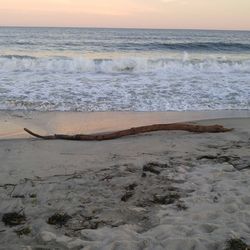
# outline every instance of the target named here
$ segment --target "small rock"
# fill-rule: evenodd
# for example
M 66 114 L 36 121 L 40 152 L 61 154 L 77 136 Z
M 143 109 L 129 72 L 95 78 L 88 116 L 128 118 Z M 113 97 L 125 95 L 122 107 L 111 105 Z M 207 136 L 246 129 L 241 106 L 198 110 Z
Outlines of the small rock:
M 228 164 L 224 164 L 222 170 L 222 171 L 227 172 L 232 172 L 236 171 L 236 170 L 233 165 Z
M 56 239 L 56 235 L 50 232 L 44 231 L 41 233 L 41 237 L 43 241 L 48 242 L 49 242 Z

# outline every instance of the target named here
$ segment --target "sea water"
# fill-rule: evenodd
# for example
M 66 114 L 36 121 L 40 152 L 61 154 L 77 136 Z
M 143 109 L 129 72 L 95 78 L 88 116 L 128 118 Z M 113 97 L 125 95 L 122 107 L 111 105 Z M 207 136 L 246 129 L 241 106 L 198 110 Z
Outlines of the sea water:
M 133 29 L 48 28 L 30 28 L 0 27 L 0 110 L 74 111 L 172 111 L 201 110 L 250 110 L 250 32 L 244 31 L 169 30 Z

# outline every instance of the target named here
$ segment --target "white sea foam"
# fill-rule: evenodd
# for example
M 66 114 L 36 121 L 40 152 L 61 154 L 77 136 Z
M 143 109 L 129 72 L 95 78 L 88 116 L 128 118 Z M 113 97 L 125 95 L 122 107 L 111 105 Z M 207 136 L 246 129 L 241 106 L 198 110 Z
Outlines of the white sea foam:
M 0 91 L 1 96 L 0 109 L 64 110 L 90 111 L 95 110 L 134 110 L 141 111 L 192 110 L 231 109 L 250 109 L 250 60 L 228 60 L 224 58 L 190 58 L 186 52 L 182 58 L 150 57 L 127 57 L 108 59 L 92 59 L 80 57 L 35 57 L 8 55 L 0 57 L 0 82 L 1 86 Z

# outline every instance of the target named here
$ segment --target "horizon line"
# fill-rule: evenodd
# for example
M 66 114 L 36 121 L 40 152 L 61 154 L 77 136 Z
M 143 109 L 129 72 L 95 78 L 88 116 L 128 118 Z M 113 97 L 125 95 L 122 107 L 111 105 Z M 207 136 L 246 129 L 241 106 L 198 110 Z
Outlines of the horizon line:
M 148 28 L 136 27 L 99 27 L 95 26 L 91 27 L 87 26 L 33 26 L 15 25 L 0 25 L 0 28 L 59 28 L 86 29 L 125 29 L 144 30 L 184 30 L 211 31 L 235 31 L 250 32 L 250 29 L 224 29 L 206 28 L 163 28 L 154 28 L 146 27 Z

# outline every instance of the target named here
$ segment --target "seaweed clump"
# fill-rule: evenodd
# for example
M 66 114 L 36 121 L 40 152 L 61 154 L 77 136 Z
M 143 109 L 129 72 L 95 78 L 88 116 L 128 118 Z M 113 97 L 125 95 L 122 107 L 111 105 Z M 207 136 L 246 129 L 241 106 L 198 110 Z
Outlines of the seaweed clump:
M 15 226 L 23 224 L 26 222 L 26 218 L 25 214 L 24 214 L 13 212 L 9 213 L 7 213 L 3 215 L 2 220 L 3 223 L 8 226 Z
M 179 200 L 181 198 L 179 194 L 177 193 L 169 193 L 169 194 L 161 196 L 159 195 L 154 195 L 153 203 L 157 204 L 166 205 L 172 204 Z
M 236 238 L 235 239 L 231 239 L 226 242 L 226 248 L 223 250 L 250 250 L 250 246 L 247 245 L 242 239 Z
M 66 224 L 69 219 L 71 219 L 71 215 L 70 217 L 67 213 L 62 214 L 58 213 L 55 213 L 55 214 L 48 218 L 48 219 L 47 223 L 51 225 L 57 225 L 61 227 Z
M 160 170 L 160 169 L 168 167 L 168 165 L 167 164 L 163 164 L 154 162 L 150 162 L 146 164 L 143 167 L 143 171 L 146 172 L 150 172 L 154 174 L 159 175 L 161 171 Z
M 18 236 L 21 237 L 23 235 L 29 235 L 31 233 L 31 229 L 29 227 L 25 227 L 23 228 L 22 228 L 18 230 L 15 231 Z
M 131 191 L 126 191 L 126 193 L 121 197 L 121 201 L 125 202 L 129 200 L 127 199 L 130 199 L 133 195 L 134 193 Z

